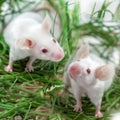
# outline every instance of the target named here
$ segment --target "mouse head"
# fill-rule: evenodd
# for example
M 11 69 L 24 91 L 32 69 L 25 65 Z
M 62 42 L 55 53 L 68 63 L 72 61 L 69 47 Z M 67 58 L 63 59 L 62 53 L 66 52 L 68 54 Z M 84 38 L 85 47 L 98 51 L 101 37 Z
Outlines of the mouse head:
M 80 45 L 77 50 L 75 58 L 75 61 L 70 64 L 68 68 L 68 73 L 70 77 L 71 78 L 76 81 L 80 81 L 81 83 L 85 83 L 89 84 L 91 83 L 94 76 L 94 68 L 91 63 L 91 61 L 89 57 L 89 46 L 87 45 Z
M 113 78 L 115 72 L 114 71 L 114 67 L 110 65 L 103 65 L 99 66 L 95 64 L 94 57 L 92 60 L 89 56 L 89 46 L 87 45 L 81 45 L 76 54 L 76 61 L 72 62 L 69 66 L 68 69 L 68 73 L 70 77 L 71 78 L 76 81 L 80 81 L 81 85 L 82 83 L 85 84 L 91 84 L 97 81 L 97 80 L 101 80 L 102 81 L 107 80 Z
M 23 38 L 25 39 L 19 40 L 18 44 L 21 49 L 25 49 L 30 50 L 32 55 L 39 59 L 55 61 L 60 61 L 64 56 L 64 52 L 62 48 L 54 37 L 53 38 L 50 32 L 52 22 L 51 21 L 50 17 L 47 15 L 44 19 L 42 23 L 32 27 L 31 25 L 31 29 L 30 29 L 28 34 Z

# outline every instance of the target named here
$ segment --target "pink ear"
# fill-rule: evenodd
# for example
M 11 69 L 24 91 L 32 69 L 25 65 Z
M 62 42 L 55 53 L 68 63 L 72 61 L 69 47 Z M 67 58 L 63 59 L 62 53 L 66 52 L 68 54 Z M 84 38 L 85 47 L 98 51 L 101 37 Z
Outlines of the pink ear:
M 74 79 L 75 80 L 78 75 L 81 75 L 81 70 L 79 64 L 76 63 L 72 64 L 69 68 L 69 73 L 70 77 Z
M 95 71 L 95 78 L 101 80 L 108 80 L 113 78 L 115 74 L 115 70 L 113 66 L 109 65 L 105 65 L 98 67 Z
M 86 57 L 89 55 L 89 45 L 85 44 L 81 44 L 78 48 L 76 55 L 76 59 L 78 60 Z
M 50 32 L 51 27 L 52 23 L 51 19 L 47 14 L 43 21 L 42 26 L 43 30 L 46 32 Z
M 29 46 L 27 47 L 31 48 L 35 45 L 33 45 L 33 41 L 29 39 L 26 39 L 25 42 L 26 46 Z
M 34 40 L 28 39 L 22 39 L 17 41 L 17 45 L 22 49 L 29 49 L 34 47 L 36 43 L 35 42 Z

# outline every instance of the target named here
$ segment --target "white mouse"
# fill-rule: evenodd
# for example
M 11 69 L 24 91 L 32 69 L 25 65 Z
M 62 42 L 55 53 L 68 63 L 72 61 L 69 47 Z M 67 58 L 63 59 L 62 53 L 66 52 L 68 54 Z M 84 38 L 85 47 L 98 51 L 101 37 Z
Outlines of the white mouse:
M 52 22 L 49 16 L 47 14 L 43 21 L 40 20 L 42 20 L 40 15 L 36 13 L 32 12 L 25 12 L 27 13 L 23 13 L 12 20 L 5 29 L 4 32 L 4 36 L 5 40 L 8 45 L 10 49 L 9 54 L 9 63 L 7 67 L 5 67 L 5 71 L 10 72 L 14 71 L 13 70 L 13 62 L 17 60 L 22 59 L 29 56 L 31 57 L 26 65 L 26 70 L 31 72 L 33 69 L 32 64 L 36 59 L 47 60 L 55 61 L 56 62 L 62 60 L 64 56 L 64 52 L 62 48 L 54 37 L 53 38 L 50 32 Z
M 92 54 L 89 53 L 89 46 L 87 45 L 81 45 L 78 49 L 76 53 L 75 57 L 72 62 L 68 65 L 66 72 L 65 70 L 64 79 L 65 87 L 68 91 L 69 90 L 71 89 L 74 96 L 77 102 L 74 108 L 74 111 L 78 112 L 80 109 L 80 111 L 82 110 L 82 106 L 81 97 L 86 95 L 95 106 L 96 107 L 95 116 L 98 117 L 102 117 L 103 115 L 100 110 L 101 106 L 102 98 L 104 94 L 104 93 L 111 85 L 113 81 L 113 78 L 115 74 L 115 68 L 113 65 L 104 63 L 104 61 L 96 56 Z

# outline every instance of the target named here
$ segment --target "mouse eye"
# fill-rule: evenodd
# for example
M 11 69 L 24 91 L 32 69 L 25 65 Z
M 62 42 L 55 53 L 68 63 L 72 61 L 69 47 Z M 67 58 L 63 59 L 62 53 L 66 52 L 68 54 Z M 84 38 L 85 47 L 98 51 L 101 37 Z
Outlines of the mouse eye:
M 78 51 L 80 48 L 80 46 L 78 46 L 77 49 Z
M 91 72 L 90 68 L 89 68 L 85 71 L 89 74 L 91 73 Z
M 47 53 L 48 51 L 48 50 L 44 48 L 45 49 L 42 49 L 43 54 L 44 53 Z
M 56 40 L 54 39 L 53 38 L 53 42 L 56 43 Z

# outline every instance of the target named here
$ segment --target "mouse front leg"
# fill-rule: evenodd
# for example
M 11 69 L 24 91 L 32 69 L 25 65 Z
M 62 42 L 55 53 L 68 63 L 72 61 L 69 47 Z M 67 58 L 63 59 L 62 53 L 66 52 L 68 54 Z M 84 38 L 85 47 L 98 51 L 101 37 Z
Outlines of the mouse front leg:
M 100 110 L 101 106 L 101 99 L 98 105 L 96 105 L 95 116 L 95 117 L 99 118 L 103 117 L 103 115 Z
M 3 69 L 7 72 L 12 72 L 13 70 L 13 61 L 14 63 L 13 57 L 13 53 L 11 49 L 10 50 L 9 57 L 9 61 L 8 65 Z
M 11 60 L 9 60 L 9 64 L 4 68 L 6 72 L 12 72 L 13 70 L 13 61 Z
M 78 111 L 82 111 L 82 104 L 81 99 L 80 90 L 76 82 L 75 85 L 72 81 L 72 88 L 74 96 L 76 100 L 76 104 L 73 111 L 78 112 Z
M 95 89 L 93 89 L 92 91 L 92 89 L 87 92 L 87 95 L 88 97 L 95 106 L 96 108 L 95 112 L 95 116 L 96 118 L 100 118 L 104 116 L 103 115 L 100 110 L 101 108 L 102 99 L 104 90 L 99 88 Z
M 82 105 L 81 98 L 76 98 L 77 103 L 76 104 L 73 111 L 77 112 L 80 111 L 82 112 Z
M 101 112 L 99 107 L 96 107 L 95 116 L 95 117 L 99 118 L 103 117 L 103 114 Z
M 33 66 L 32 65 L 36 58 L 34 56 L 30 56 L 29 60 L 26 65 L 25 71 L 29 72 L 33 72 L 34 70 Z

